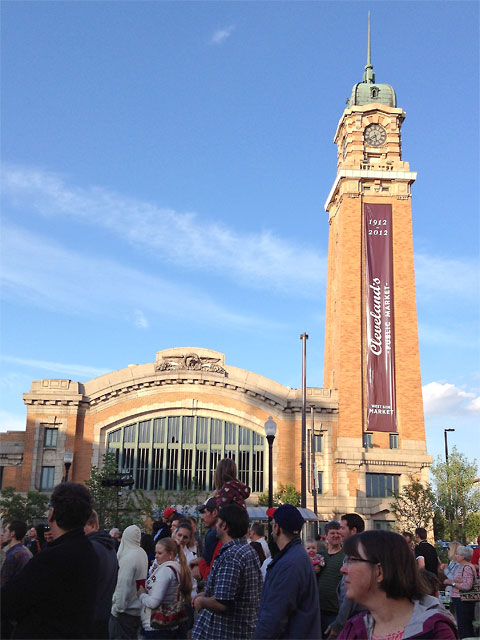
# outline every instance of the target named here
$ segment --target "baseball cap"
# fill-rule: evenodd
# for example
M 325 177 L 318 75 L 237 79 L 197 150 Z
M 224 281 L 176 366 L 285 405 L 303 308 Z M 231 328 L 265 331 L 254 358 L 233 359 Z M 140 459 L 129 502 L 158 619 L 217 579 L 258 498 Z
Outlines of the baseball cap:
M 207 510 L 212 513 L 214 509 L 218 509 L 217 502 L 215 497 L 210 497 L 204 504 L 197 508 L 199 513 L 203 513 Z
M 284 504 L 277 508 L 269 508 L 266 513 L 268 517 L 273 518 L 278 525 L 287 532 L 297 535 L 299 535 L 305 520 L 300 513 L 297 508 L 290 504 Z
M 172 507 L 168 507 L 164 510 L 163 515 L 164 516 L 162 517 L 167 518 L 176 513 L 177 513 L 176 509 Z

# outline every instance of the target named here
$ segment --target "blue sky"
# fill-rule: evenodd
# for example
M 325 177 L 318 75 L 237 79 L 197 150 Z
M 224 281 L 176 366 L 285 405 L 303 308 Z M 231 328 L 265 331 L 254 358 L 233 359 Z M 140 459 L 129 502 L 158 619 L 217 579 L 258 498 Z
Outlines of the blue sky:
M 413 219 L 420 346 L 428 447 L 432 455 L 443 454 L 443 428 L 455 428 L 448 441 L 474 459 L 480 413 L 479 340 L 479 116 L 479 4 L 472 2 L 2 2 L 2 260 L 1 429 L 23 428 L 26 412 L 21 398 L 35 378 L 66 377 L 83 381 L 129 364 L 154 361 L 155 351 L 176 346 L 201 346 L 225 352 L 227 364 L 249 369 L 292 387 L 301 386 L 301 332 L 308 331 L 308 386 L 322 386 L 325 295 L 328 225 L 323 206 L 336 174 L 335 130 L 353 84 L 361 79 L 365 63 L 367 12 L 371 10 L 373 63 L 377 81 L 392 84 L 407 115 L 403 128 L 403 158 L 419 176 L 413 188 Z

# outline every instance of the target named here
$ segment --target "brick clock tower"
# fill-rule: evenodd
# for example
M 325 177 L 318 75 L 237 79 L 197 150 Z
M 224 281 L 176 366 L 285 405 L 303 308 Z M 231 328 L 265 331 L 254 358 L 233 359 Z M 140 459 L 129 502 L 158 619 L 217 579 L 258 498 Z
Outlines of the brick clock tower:
M 426 480 L 431 458 L 427 456 L 424 423 L 418 341 L 411 212 L 411 188 L 417 176 L 402 157 L 401 129 L 406 113 L 397 106 L 395 91 L 390 85 L 376 83 L 371 60 L 369 23 L 367 59 L 363 81 L 355 84 L 335 133 L 334 141 L 337 146 L 337 175 L 325 205 L 329 218 L 329 250 L 327 283 L 324 387 L 338 390 L 338 426 L 332 436 L 332 488 L 341 505 L 364 514 L 378 527 L 389 526 L 388 497 L 413 475 Z

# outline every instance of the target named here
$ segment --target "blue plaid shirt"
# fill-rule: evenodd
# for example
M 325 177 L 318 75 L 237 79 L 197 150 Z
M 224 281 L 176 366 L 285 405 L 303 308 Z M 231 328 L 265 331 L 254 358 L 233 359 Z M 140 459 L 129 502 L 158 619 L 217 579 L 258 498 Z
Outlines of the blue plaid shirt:
M 249 640 L 253 635 L 257 619 L 262 586 L 262 579 L 258 555 L 255 550 L 250 547 L 245 538 L 237 538 L 222 546 L 208 577 L 205 590 L 205 597 L 213 597 L 229 608 L 224 612 L 215 612 L 204 609 L 200 610 L 193 629 L 192 638 L 196 640 Z

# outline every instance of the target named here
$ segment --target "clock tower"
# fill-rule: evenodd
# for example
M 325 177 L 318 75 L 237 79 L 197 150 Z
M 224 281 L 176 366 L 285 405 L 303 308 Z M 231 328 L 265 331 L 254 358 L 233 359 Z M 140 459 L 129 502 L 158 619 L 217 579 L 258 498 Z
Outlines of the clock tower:
M 344 508 L 362 512 L 373 520 L 381 505 L 371 498 L 382 496 L 382 490 L 374 491 L 371 482 L 398 489 L 413 474 L 426 480 L 430 459 L 426 449 L 419 356 L 412 234 L 411 189 L 417 175 L 402 157 L 401 130 L 406 114 L 397 104 L 395 91 L 390 85 L 377 83 L 371 62 L 370 25 L 369 19 L 367 57 L 363 80 L 354 86 L 336 130 L 334 141 L 337 146 L 337 174 L 325 204 L 330 228 L 327 283 L 324 387 L 338 390 L 338 424 L 332 436 L 332 488 Z

